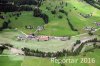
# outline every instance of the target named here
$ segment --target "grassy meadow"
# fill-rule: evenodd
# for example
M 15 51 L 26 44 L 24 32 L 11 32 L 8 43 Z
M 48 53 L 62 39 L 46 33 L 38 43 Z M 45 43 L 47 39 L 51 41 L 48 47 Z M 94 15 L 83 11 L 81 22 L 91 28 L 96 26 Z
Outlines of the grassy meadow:
M 100 28 L 100 26 L 98 26 L 93 22 L 100 22 L 100 10 L 86 3 L 87 2 L 77 0 L 45 0 L 40 7 L 40 8 L 42 11 L 42 13 L 44 13 L 49 16 L 49 20 L 48 24 L 45 24 L 42 18 L 38 17 L 34 17 L 33 15 L 33 11 L 21 11 L 21 15 L 20 16 L 16 18 L 16 16 L 12 16 L 12 14 L 18 13 L 16 12 L 6 12 L 8 13 L 1 12 L 1 15 L 3 15 L 7 18 L 5 19 L 0 19 L 0 28 L 5 20 L 6 21 L 11 20 L 11 23 L 8 25 L 14 29 L 5 29 L 2 31 L 0 31 L 0 43 L 9 43 L 13 45 L 15 47 L 19 49 L 25 47 L 36 50 L 36 49 L 40 50 L 44 52 L 54 52 L 59 51 L 65 49 L 71 50 L 71 49 L 73 45 L 76 41 L 76 40 L 80 40 L 93 37 L 94 36 L 90 36 L 87 34 L 80 36 L 80 34 L 83 34 L 88 32 L 83 28 L 88 27 Z M 10 53 L 10 51 L 6 50 L 4 50 L 3 54 L 0 55 L 0 66 L 63 66 L 63 65 L 55 63 L 52 63 L 50 60 L 50 58 L 44 58 L 28 56 L 19 56 L 9 55 Z M 75 59 L 79 59 L 78 63 L 64 63 L 64 66 L 100 66 L 100 49 L 95 49 L 89 52 L 84 52 L 79 54 L 81 55 L 73 56 L 69 56 L 65 58 L 69 59 L 70 58 Z M 72 36 L 70 40 L 65 41 L 55 40 L 46 41 L 42 41 L 26 40 L 19 41 L 17 40 L 17 36 L 22 35 L 22 32 L 27 34 L 31 34 L 35 32 L 38 26 L 44 26 L 44 30 L 40 31 L 35 34 L 39 35 L 56 36 Z M 81 58 L 95 58 L 96 63 L 80 63 L 81 59 L 80 61 Z M 73 31 L 68 23 L 67 17 L 68 18 L 69 18 L 70 22 L 73 26 L 74 28 L 78 30 L 79 31 Z M 83 15 L 91 14 L 92 12 L 92 16 L 91 17 L 85 18 L 79 14 L 85 14 Z M 94 33 L 97 37 L 99 40 L 100 38 L 100 30 L 99 30 Z M 56 14 L 52 14 L 51 11 L 54 10 L 55 10 L 56 6 L 57 6 L 62 7 L 60 8 L 58 8 L 58 10 L 56 10 Z M 59 10 L 59 9 L 61 9 L 67 12 L 68 14 L 67 16 L 63 13 L 59 12 Z M 34 28 L 30 29 L 26 29 L 25 26 L 29 26 L 30 25 Z M 63 7 L 60 6 L 60 2 L 62 1 L 65 3 L 61 6 Z M 85 48 L 87 49 L 91 48 L 90 46 L 88 47 Z M 50 9 L 49 11 L 47 8 L 48 6 Z M 59 16 L 62 16 L 62 18 L 59 18 Z M 14 30 L 17 28 L 19 30 Z M 34 7 L 32 4 L 31 7 Z M 82 55 L 86 54 L 85 55 L 85 56 Z M 62 56 L 61 59 L 63 58 Z M 79 36 L 76 36 L 77 35 Z M 93 46 L 92 47 L 93 49 Z
M 9 19 L 11 20 L 11 22 L 9 26 L 11 26 L 13 28 L 17 28 L 22 31 L 28 34 L 34 33 L 35 29 L 36 31 L 37 26 L 42 26 L 43 24 L 45 28 L 46 29 L 41 31 L 37 34 L 41 35 L 45 35 L 58 36 L 66 36 L 71 35 L 69 36 L 75 35 L 86 32 L 84 29 L 84 28 L 88 26 L 96 28 L 100 28 L 98 27 L 93 23 L 95 22 L 99 22 L 100 20 L 100 10 L 99 10 L 84 2 L 83 2 L 76 0 L 75 0 L 73 4 L 73 0 L 63 0 L 64 4 L 63 5 L 62 4 L 63 8 L 60 8 L 60 2 L 56 1 L 58 0 L 52 1 L 54 0 L 49 1 L 47 0 L 45 1 L 44 1 L 42 5 L 40 6 L 40 10 L 41 9 L 43 13 L 47 14 L 49 18 L 49 22 L 48 24 L 44 24 L 44 23 L 43 19 L 37 17 L 33 17 L 33 11 L 29 11 L 29 12 L 24 11 L 20 12 L 22 13 L 16 20 L 16 16 L 9 17 L 10 14 L 11 16 L 11 12 L 4 14 L 5 13 L 1 13 L 3 14 L 8 18 L 5 21 Z M 68 14 L 68 16 L 66 16 L 66 15 L 62 13 L 57 10 L 56 9 L 56 14 L 52 14 L 51 11 L 55 9 L 56 6 L 59 6 L 59 9 L 61 9 L 65 10 Z M 68 17 L 70 21 L 74 27 L 75 28 L 79 30 L 77 31 L 72 31 L 68 23 L 67 19 Z M 80 15 L 80 13 L 83 14 L 88 14 L 92 13 L 92 16 L 88 18 L 84 18 L 84 17 Z M 33 29 L 26 29 L 25 26 L 29 26 L 30 25 L 34 27 Z M 1 23 L 5 20 L 0 19 L 0 26 L 3 24 Z M 50 7 L 51 10 L 47 10 L 46 8 L 47 6 Z M 58 18 L 58 16 L 62 16 L 62 18 Z M 67 1 L 67 5 L 66 7 L 66 3 Z
M 18 56 L 13 56 L 9 57 L 11 56 L 6 56 L 0 55 L 0 65 L 3 66 L 21 66 L 22 60 L 22 58 Z

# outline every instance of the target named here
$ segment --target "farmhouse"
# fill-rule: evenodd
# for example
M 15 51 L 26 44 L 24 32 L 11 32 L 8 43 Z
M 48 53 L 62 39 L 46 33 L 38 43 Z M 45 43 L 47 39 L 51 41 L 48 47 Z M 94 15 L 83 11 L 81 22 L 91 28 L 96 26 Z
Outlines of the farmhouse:
M 96 29 L 93 27 L 85 27 L 85 30 L 90 31 L 94 31 Z
M 40 41 L 48 41 L 49 40 L 49 36 L 38 36 L 37 39 L 38 41 L 42 40 Z
M 17 40 L 22 40 L 26 39 L 26 36 L 22 34 L 18 36 L 17 35 Z
M 34 27 L 30 25 L 24 27 L 27 29 L 33 29 Z

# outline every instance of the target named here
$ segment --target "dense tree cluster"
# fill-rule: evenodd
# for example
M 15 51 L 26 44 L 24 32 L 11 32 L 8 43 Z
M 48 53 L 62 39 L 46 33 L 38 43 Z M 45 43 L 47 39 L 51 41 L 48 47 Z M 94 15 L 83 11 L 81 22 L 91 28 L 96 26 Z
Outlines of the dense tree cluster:
M 0 53 L 1 55 L 4 49 L 8 49 L 8 47 L 13 47 L 13 45 L 7 43 L 5 44 L 0 44 Z
M 0 0 L 0 3 L 8 3 L 10 1 L 4 0 Z
M 49 19 L 48 15 L 47 15 L 43 13 L 39 16 L 44 20 L 45 24 L 47 24 L 49 20 Z
M 0 0 L 0 3 L 3 3 L 14 2 L 14 4 L 19 5 L 27 5 L 25 4 L 30 5 L 41 5 L 41 2 L 45 0 Z
M 78 42 L 80 44 L 79 48 L 78 48 L 74 51 L 72 52 L 74 56 L 75 55 L 79 55 L 80 52 L 84 46 L 86 44 L 90 42 L 96 43 L 92 45 L 94 45 L 94 48 L 92 49 L 96 48 L 100 48 L 100 46 L 98 46 L 97 47 L 96 42 L 100 42 L 100 40 L 96 39 L 98 38 L 94 38 L 89 40 L 88 40 L 84 42 L 80 43 L 80 40 L 75 41 Z M 78 45 L 76 44 L 75 42 L 74 46 Z M 91 49 L 89 50 L 87 51 L 89 51 L 93 50 Z M 73 46 L 73 48 L 74 48 L 74 47 Z M 73 49 L 72 48 L 72 50 L 73 50 Z
M 3 19 L 4 19 L 4 16 L 2 15 L 0 15 L 0 18 Z
M 66 55 L 69 56 L 67 55 L 72 55 L 69 51 L 63 50 L 64 51 L 51 52 L 44 52 L 37 50 L 32 50 L 28 48 L 22 48 L 22 52 L 23 50 L 26 56 L 30 56 L 43 57 L 61 57 Z
M 79 53 L 80 53 L 82 49 L 85 44 L 86 43 L 82 43 L 73 53 L 73 55 L 79 55 Z
M 76 40 L 76 43 L 74 45 L 75 47 L 78 43 L 79 44 L 82 42 L 80 40 Z
M 2 53 L 5 48 L 5 46 L 0 46 L 0 54 L 2 54 Z
M 25 5 L 23 6 L 19 6 L 21 7 L 17 10 L 20 11 L 32 11 L 33 10 L 32 7 Z
M 32 11 L 33 10 L 31 6 L 25 6 L 27 5 L 20 6 L 20 7 L 15 5 L 9 4 L 0 4 L 0 11 L 3 12 L 8 12 L 21 11 Z
M 2 25 L 2 27 L 0 27 L 0 31 L 2 31 L 4 29 L 9 28 L 9 25 L 10 21 L 8 19 L 8 22 L 4 21 Z
M 39 7 L 40 5 L 41 7 L 41 2 L 45 0 L 0 0 L 0 11 L 3 12 L 7 12 L 20 11 L 18 10 L 24 11 L 22 10 L 27 11 L 33 10 L 32 9 L 32 7 L 28 6 L 24 6 L 27 5 L 35 5 Z M 22 5 L 23 5 L 23 6 L 22 7 Z
M 40 7 L 35 7 L 33 11 L 33 16 L 37 17 L 41 17 L 40 16 L 42 12 L 39 8 Z
M 83 0 L 85 1 L 91 5 L 99 9 L 100 9 L 100 0 Z M 98 5 L 99 5 L 99 6 L 98 7 Z
M 48 23 L 49 19 L 48 14 L 47 16 L 44 12 L 43 14 L 42 12 L 38 7 L 34 9 L 33 17 L 34 16 L 35 17 L 39 17 L 43 19 L 46 25 Z
M 19 10 L 17 9 L 19 8 L 15 5 L 9 4 L 0 4 L 0 12 L 11 12 Z
M 34 5 L 41 6 L 41 3 L 45 0 L 20 0 L 16 2 L 16 4 L 21 5 L 26 5 L 24 4 L 30 5 Z
M 4 21 L 2 27 L 4 29 L 8 28 L 8 26 L 9 22 Z

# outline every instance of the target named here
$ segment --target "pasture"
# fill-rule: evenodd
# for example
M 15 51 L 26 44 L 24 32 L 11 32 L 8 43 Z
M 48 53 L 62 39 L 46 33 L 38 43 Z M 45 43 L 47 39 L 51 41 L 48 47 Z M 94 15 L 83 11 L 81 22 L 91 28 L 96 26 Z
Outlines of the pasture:
M 13 56 L 8 56 L 0 55 L 0 65 L 3 66 L 21 66 L 22 61 L 23 57 L 17 56 L 15 56 L 11 55 Z
M 99 13 L 100 15 L 100 10 L 99 10 L 84 2 L 80 2 L 76 0 L 75 0 L 74 4 L 72 0 L 67 0 L 69 1 L 63 0 L 64 1 L 63 8 L 61 8 L 60 4 L 61 3 L 56 1 L 52 2 L 52 0 L 50 2 L 46 0 L 47 1 L 43 2 L 43 6 L 42 4 L 40 8 L 41 9 L 43 13 L 47 14 L 49 18 L 49 22 L 48 24 L 44 24 L 44 22 L 43 19 L 42 19 L 38 17 L 34 17 L 33 15 L 33 11 L 22 11 L 20 16 L 16 18 L 16 16 L 13 17 L 13 16 L 10 17 L 9 15 L 12 15 L 12 14 L 11 12 L 5 13 L 7 14 L 2 13 L 5 17 L 6 15 L 6 19 L 4 20 L 0 19 L 0 26 L 2 25 L 3 21 L 7 21 L 9 18 L 11 21 L 12 22 L 8 25 L 13 28 L 17 28 L 24 32 L 28 34 L 34 33 L 38 26 L 42 26 L 44 25 L 44 30 L 40 31 L 35 34 L 39 35 L 43 35 L 58 36 L 71 36 L 76 35 L 87 32 L 87 31 L 84 30 L 84 28 L 88 26 L 96 28 L 100 28 L 94 24 L 94 22 L 98 22 L 100 21 L 99 17 L 100 17 Z M 68 23 L 67 19 L 68 17 L 70 21 L 74 27 L 75 28 L 79 31 L 72 31 Z M 92 16 L 88 18 L 85 18 L 79 14 L 85 14 L 83 15 L 92 14 Z M 59 9 L 61 9 L 67 12 L 68 14 L 68 16 L 67 16 L 64 14 L 60 12 L 59 13 Z M 52 14 L 51 11 L 56 9 L 55 8 L 56 7 L 58 6 L 58 10 L 57 8 L 56 10 L 56 14 Z M 30 25 L 34 28 L 32 29 L 26 29 L 25 26 L 29 26 Z M 52 10 L 48 10 L 46 9 L 48 7 Z M 58 18 L 58 16 L 62 16 L 62 18 Z M 17 12 L 13 12 L 14 15 L 14 13 L 18 13 Z M 67 6 L 65 5 L 67 2 Z M 85 6 L 86 6 L 85 8 L 84 6 Z M 83 10 L 83 6 L 84 8 Z M 48 5 L 49 4 L 51 5 Z
M 100 22 L 100 10 L 90 5 L 83 1 L 75 0 L 60 0 L 62 1 L 54 0 L 45 0 L 39 8 L 41 9 L 42 13 L 44 13 L 49 16 L 49 20 L 48 24 L 45 24 L 43 19 L 39 17 L 34 17 L 33 15 L 33 11 L 20 11 L 21 14 L 19 16 L 13 15 L 18 13 L 20 12 L 10 12 L 4 13 L 6 12 L 1 12 L 0 16 L 1 14 L 7 18 L 3 19 L 0 18 L 0 29 L 3 24 L 4 21 L 8 21 L 10 20 L 9 26 L 11 29 L 8 28 L 3 30 L 4 31 L 0 31 L 0 43 L 7 43 L 11 44 L 16 48 L 20 49 L 26 47 L 30 49 L 39 50 L 45 52 L 55 52 L 60 51 L 64 49 L 68 50 L 72 50 L 72 48 L 76 40 L 83 40 L 83 41 L 87 39 L 93 38 L 95 35 L 100 41 L 100 30 L 96 31 L 93 36 L 88 35 L 88 31 L 87 31 L 83 28 L 88 27 L 92 27 L 96 29 L 100 28 L 100 26 L 98 26 L 94 23 L 96 22 Z M 62 66 L 61 64 L 53 63 L 50 60 L 50 58 L 44 58 L 28 56 L 17 56 L 10 54 L 10 51 L 8 50 L 4 50 L 4 51 L 0 56 L 0 66 Z M 95 49 L 89 52 L 83 52 L 76 56 L 66 56 L 67 59 L 71 58 L 72 59 L 79 59 L 78 63 L 64 63 L 64 66 L 100 66 L 100 49 Z M 22 40 L 21 41 L 16 38 L 20 35 L 26 34 L 29 35 L 34 33 L 37 30 L 38 26 L 43 26 L 44 28 L 44 29 L 35 33 L 38 36 L 42 36 L 40 35 L 46 36 L 63 37 L 71 37 L 71 39 L 69 40 L 64 41 L 58 40 L 40 41 L 28 39 Z M 79 63 L 81 62 L 80 58 L 95 58 L 96 63 Z M 89 49 L 93 48 L 93 46 L 89 46 L 84 48 L 83 47 L 83 51 L 85 49 Z M 30 26 L 33 28 L 31 29 L 27 29 L 26 26 Z M 77 31 L 72 30 L 71 28 L 73 25 L 74 29 L 77 29 Z M 66 12 L 67 14 L 61 12 L 58 10 L 62 10 Z M 52 11 L 56 11 L 56 13 L 54 14 L 52 14 Z M 33 7 L 35 6 L 31 5 L 32 8 L 35 8 Z M 63 1 L 63 3 L 61 6 L 61 2 Z M 69 22 L 70 22 L 72 26 L 70 26 Z M 64 57 L 60 57 L 61 59 Z M 69 20 L 69 21 L 67 20 L 68 18 Z M 87 16 L 88 14 L 88 18 Z M 84 55 L 85 53 L 85 57 Z
M 44 66 L 60 66 L 60 65 L 56 63 L 52 63 L 49 58 L 44 58 L 32 57 L 27 57 L 29 56 L 25 57 L 23 63 L 22 61 L 22 66 L 41 66 L 39 65 Z
M 99 66 L 100 65 L 99 61 L 100 57 L 100 49 L 99 49 L 92 50 L 95 52 L 89 52 L 81 54 L 78 56 L 71 57 L 73 56 L 67 58 L 79 59 L 82 58 L 95 58 L 95 63 L 81 63 L 80 64 L 81 60 L 77 61 L 79 62 L 75 64 L 67 64 L 66 62 L 65 66 L 92 66 L 90 65 L 95 66 Z M 83 54 L 86 54 L 86 56 L 83 56 Z

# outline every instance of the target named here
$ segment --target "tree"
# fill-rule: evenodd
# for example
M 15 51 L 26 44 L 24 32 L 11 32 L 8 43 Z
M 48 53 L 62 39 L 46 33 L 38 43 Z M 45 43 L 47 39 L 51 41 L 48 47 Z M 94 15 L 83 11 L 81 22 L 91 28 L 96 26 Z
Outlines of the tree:
M 43 19 L 46 25 L 48 23 L 49 19 L 48 14 L 47 16 L 44 12 L 43 14 L 42 12 L 37 6 L 34 10 L 33 15 L 35 17 L 39 17 Z
M 63 18 L 62 15 L 59 15 L 58 18 L 62 19 Z
M 56 14 L 56 10 L 52 10 L 51 12 L 52 14 Z
M 90 36 L 93 35 L 93 34 L 90 30 L 88 33 Z
M 94 42 L 93 45 L 93 47 L 96 47 L 96 42 Z
M 80 44 L 81 42 L 82 41 L 78 40 L 77 39 L 76 44 Z
M 2 54 L 2 53 L 4 49 L 4 48 L 0 46 L 0 54 Z
M 38 17 L 41 15 L 41 10 L 37 7 L 36 7 L 33 12 L 33 16 Z
M 41 14 L 40 17 L 44 20 L 45 24 L 47 24 L 49 20 L 49 17 L 45 14 Z
M 2 29 L 4 29 L 8 28 L 8 24 L 10 24 L 8 22 L 4 21 L 2 27 Z
M 10 23 L 11 23 L 11 20 L 9 18 L 7 22 Z

